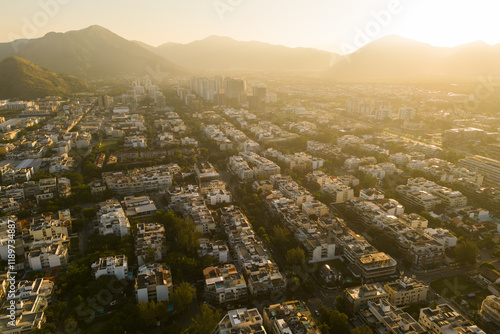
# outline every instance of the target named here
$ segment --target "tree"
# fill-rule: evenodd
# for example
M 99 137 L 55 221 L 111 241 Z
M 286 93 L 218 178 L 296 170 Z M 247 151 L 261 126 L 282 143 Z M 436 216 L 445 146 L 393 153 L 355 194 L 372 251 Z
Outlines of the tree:
M 477 245 L 474 241 L 470 240 L 465 240 L 459 244 L 455 249 L 456 260 L 461 263 L 465 263 L 472 264 L 476 262 L 476 259 L 479 253 L 479 249 Z
M 40 271 L 29 271 L 26 275 L 26 279 L 32 281 L 38 278 L 42 278 L 44 277 L 44 273 Z
M 73 207 L 73 210 L 75 214 L 80 214 L 82 211 L 82 207 L 78 205 L 77 205 Z
M 83 219 L 77 218 L 72 221 L 72 228 L 74 232 L 78 232 L 82 230 L 84 226 L 84 223 Z
M 145 255 L 144 253 L 143 260 L 144 264 L 152 263 L 155 261 L 156 257 L 156 252 L 154 248 L 150 243 L 146 248 L 145 251 Z
M 83 209 L 82 213 L 84 217 L 90 220 L 96 216 L 96 210 L 93 208 L 85 208 L 87 209 Z
M 114 196 L 114 192 L 111 189 L 107 188 L 103 191 L 102 198 L 106 200 L 112 198 Z
M 349 333 L 348 317 L 347 315 L 336 310 L 331 313 L 329 320 L 329 324 L 332 329 L 334 329 L 334 333 L 347 334 Z
M 199 235 L 196 231 L 196 227 L 191 219 L 184 220 L 172 212 L 159 211 L 155 215 L 155 220 L 164 225 L 166 231 L 166 235 L 174 250 L 189 254 L 196 254 L 196 251 L 199 246 L 198 241 Z
M 144 323 L 147 326 L 151 326 L 155 321 L 156 317 L 153 311 L 155 307 L 155 302 L 153 301 L 150 303 L 143 302 L 138 305 L 139 317 Z
M 168 311 L 167 306 L 163 303 L 157 303 L 154 301 L 148 302 L 150 303 L 143 302 L 138 305 L 139 317 L 144 323 L 146 326 L 150 326 L 165 317 Z
M 312 293 L 314 290 L 314 283 L 312 281 L 308 280 L 303 280 L 301 284 L 302 289 L 307 293 Z
M 218 323 L 221 315 L 218 311 L 214 310 L 207 305 L 201 305 L 201 314 L 199 314 L 194 318 L 192 318 L 192 324 L 190 327 L 189 331 L 194 333 L 201 334 L 211 334 Z
M 324 324 L 320 327 L 321 333 L 332 333 L 349 334 L 348 316 L 346 314 L 342 313 L 337 310 L 333 311 L 333 312 L 323 306 L 319 311 L 320 313 L 319 320 Z
M 370 327 L 367 326 L 367 325 L 363 325 L 359 327 L 357 327 L 354 329 L 353 329 L 351 333 L 354 334 L 373 334 L 373 332 Z
M 292 266 L 296 265 L 300 265 L 304 263 L 305 261 L 305 255 L 304 250 L 299 247 L 297 247 L 287 251 L 286 257 L 286 261 L 288 265 Z
M 500 257 L 500 245 L 499 248 L 498 246 L 494 252 L 493 251 L 493 256 L 498 257 Z
M 318 328 L 322 334 L 327 334 L 331 332 L 331 329 L 328 323 L 322 323 L 318 325 Z
M 277 245 L 281 248 L 285 248 L 288 243 L 289 243 L 290 235 L 290 231 L 286 228 L 278 226 L 273 227 L 273 232 L 272 239 L 273 243 Z
M 347 309 L 345 304 L 345 300 L 343 295 L 337 295 L 336 298 L 336 308 L 339 312 L 346 313 L 347 313 Z
M 190 284 L 186 282 L 181 282 L 176 288 L 175 287 L 171 296 L 171 301 L 174 306 L 174 308 L 180 312 L 184 311 L 188 308 L 192 301 L 195 294 L 195 290 Z
M 184 250 L 189 253 L 195 253 L 199 245 L 198 240 L 199 236 L 196 231 L 196 227 L 194 223 L 193 223 L 191 219 L 186 219 L 183 224 L 177 226 L 178 231 L 177 236 L 177 243 L 180 249 Z

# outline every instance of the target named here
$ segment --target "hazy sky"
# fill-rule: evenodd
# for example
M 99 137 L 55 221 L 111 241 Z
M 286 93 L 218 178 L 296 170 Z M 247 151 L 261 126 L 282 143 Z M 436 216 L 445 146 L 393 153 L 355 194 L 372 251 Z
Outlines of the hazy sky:
M 30 38 L 39 37 L 51 31 L 61 32 L 83 28 L 95 24 L 101 25 L 128 39 L 139 40 L 155 46 L 167 42 L 187 43 L 211 35 L 227 36 L 240 40 L 255 40 L 294 47 L 301 46 L 322 48 L 344 53 L 352 51 L 366 43 L 389 34 L 395 34 L 440 46 L 452 46 L 478 40 L 482 40 L 490 44 L 500 43 L 500 21 L 497 17 L 500 7 L 499 0 L 479 0 L 473 1 L 451 0 L 256 0 L 56 0 L 0 0 L 0 42 L 6 42 L 18 38 Z

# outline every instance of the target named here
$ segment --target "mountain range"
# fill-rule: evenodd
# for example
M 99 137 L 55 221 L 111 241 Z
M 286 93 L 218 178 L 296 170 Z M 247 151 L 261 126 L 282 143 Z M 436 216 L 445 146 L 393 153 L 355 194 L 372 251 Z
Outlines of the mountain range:
M 172 43 L 166 43 L 155 48 L 154 52 L 173 62 L 185 68 L 210 71 L 231 70 L 270 71 L 321 71 L 327 69 L 338 56 L 329 52 L 310 48 L 293 48 L 253 41 L 237 41 L 229 37 L 212 36 L 186 44 Z
M 333 65 L 326 73 L 326 77 L 343 82 L 384 82 L 388 83 L 395 82 L 464 82 L 477 81 L 481 76 L 486 77 L 500 75 L 500 45 L 491 46 L 483 42 L 477 42 L 450 48 L 434 46 L 396 36 L 387 36 L 368 44 L 349 55 L 344 56 L 341 61 Z
M 0 62 L 0 99 L 8 99 L 12 98 L 23 99 L 31 99 L 53 95 L 67 96 L 73 93 L 87 91 L 89 90 L 89 86 L 82 80 L 69 75 L 58 75 L 42 68 L 26 60 L 16 56 L 12 56 L 5 59 Z
M 40 38 L 0 44 L 0 59 L 15 55 L 28 60 L 38 65 L 57 73 L 63 73 L 85 78 L 103 78 L 111 76 L 128 75 L 142 75 L 156 71 L 159 67 L 163 73 L 178 74 L 182 72 L 177 66 L 169 62 L 164 58 L 140 46 L 136 43 L 127 40 L 102 27 L 94 25 L 81 30 L 59 33 L 51 32 Z
M 477 82 L 481 76 L 488 77 L 500 75 L 500 45 L 490 45 L 478 42 L 451 48 L 438 47 L 395 36 L 384 37 L 367 44 L 351 54 L 343 56 L 325 51 L 309 48 L 294 48 L 253 41 L 247 42 L 234 40 L 228 37 L 212 36 L 186 44 L 166 43 L 156 47 L 137 41 L 129 41 L 100 26 L 91 26 L 81 30 L 58 33 L 51 32 L 40 38 L 19 40 L 9 43 L 0 43 L 0 60 L 15 55 L 56 73 L 70 74 L 85 79 L 105 78 L 126 75 L 167 74 L 171 76 L 197 74 L 201 72 L 211 72 L 221 74 L 237 71 L 315 72 L 325 78 L 340 82 L 422 82 L 451 82 L 462 81 Z

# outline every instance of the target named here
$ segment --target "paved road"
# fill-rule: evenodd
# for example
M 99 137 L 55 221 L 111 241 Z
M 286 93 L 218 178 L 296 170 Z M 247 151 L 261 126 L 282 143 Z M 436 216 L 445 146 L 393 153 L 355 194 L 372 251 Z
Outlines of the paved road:
M 88 222 L 85 218 L 84 220 L 84 225 L 83 229 L 80 233 L 79 236 L 79 250 L 83 256 L 84 254 L 85 256 L 88 245 L 90 235 L 93 233 L 94 226 L 94 222 Z M 82 209 L 90 208 L 95 207 L 93 203 L 87 203 L 79 205 L 83 208 Z

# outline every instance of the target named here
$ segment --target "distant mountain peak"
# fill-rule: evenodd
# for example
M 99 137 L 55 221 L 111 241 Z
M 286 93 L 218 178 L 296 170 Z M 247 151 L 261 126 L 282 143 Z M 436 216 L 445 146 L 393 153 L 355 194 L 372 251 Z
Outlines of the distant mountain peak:
M 345 61 L 338 62 L 333 65 L 329 74 L 334 80 L 348 82 L 433 82 L 437 81 L 468 82 L 477 80 L 477 76 L 482 73 L 500 73 L 500 65 L 498 61 L 500 50 L 481 42 L 476 42 L 454 47 L 439 47 L 395 35 L 390 35 L 371 42 L 344 58 Z
M 156 52 L 172 62 L 184 67 L 200 70 L 217 71 L 240 71 L 255 70 L 260 71 L 264 70 L 275 71 L 324 71 L 331 65 L 332 53 L 325 51 L 309 48 L 294 48 L 257 41 L 239 41 L 227 36 L 212 35 L 186 44 L 170 43 L 162 44 L 156 48 Z
M 227 40 L 234 41 L 236 40 L 232 38 L 227 36 L 215 35 L 211 35 L 201 39 L 204 40 L 209 40 L 207 41 L 214 40 Z
M 144 75 L 148 73 L 148 69 L 162 67 L 162 73 L 176 74 L 183 72 L 178 67 L 157 54 L 154 48 L 127 40 L 100 25 L 92 25 L 87 28 L 60 33 L 48 33 L 43 37 L 24 41 L 22 46 L 17 55 L 34 63 L 57 73 L 64 73 L 86 78 L 96 78 L 121 75 Z M 13 47 L 5 43 L 5 47 L 0 45 L 0 60 L 13 54 Z
M 83 31 L 100 31 L 111 32 L 110 30 L 102 26 L 98 25 L 91 25 L 86 28 L 77 31 L 85 32 Z

